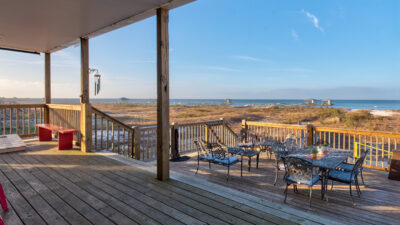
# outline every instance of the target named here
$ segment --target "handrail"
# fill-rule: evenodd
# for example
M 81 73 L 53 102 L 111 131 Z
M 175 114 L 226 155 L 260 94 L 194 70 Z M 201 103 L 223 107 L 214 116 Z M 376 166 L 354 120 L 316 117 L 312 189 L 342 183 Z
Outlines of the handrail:
M 250 126 L 261 126 L 266 127 L 283 128 L 299 129 L 306 130 L 307 128 L 307 126 L 305 125 L 294 125 L 284 124 L 274 123 L 258 122 L 246 121 L 246 124 Z
M 72 110 L 79 111 L 81 110 L 81 106 L 79 105 L 74 105 L 58 104 L 46 104 L 49 109 L 55 109 Z
M 0 104 L 0 109 L 7 108 L 28 108 L 39 107 L 43 107 L 47 105 L 43 103 L 36 103 L 32 104 L 30 103 L 28 104 L 3 104 L 5 105 Z
M 133 128 L 114 118 L 110 116 L 96 108 L 92 106 L 92 108 L 91 106 L 93 112 L 100 115 L 101 116 L 112 122 L 116 123 L 121 126 L 133 132 Z
M 235 137 L 238 141 L 239 137 L 237 134 L 237 133 L 234 132 L 231 127 L 230 127 L 226 124 L 224 122 L 223 126 Z
M 382 136 L 394 138 L 400 138 L 400 133 L 386 132 L 367 131 L 363 130 L 355 130 L 339 128 L 320 127 L 314 127 L 314 131 L 319 132 L 331 132 L 342 133 L 360 135 L 381 136 Z
M 200 125 L 208 124 L 211 125 L 218 125 L 223 123 L 222 120 L 206 120 L 204 121 L 195 122 L 181 123 L 176 123 L 176 126 L 179 127 L 187 126 Z
M 219 138 L 216 133 L 212 128 L 211 126 L 207 125 L 206 126 L 208 130 L 209 130 L 211 135 L 215 138 L 217 143 L 219 144 L 222 143 L 221 138 L 220 140 L 220 136 Z

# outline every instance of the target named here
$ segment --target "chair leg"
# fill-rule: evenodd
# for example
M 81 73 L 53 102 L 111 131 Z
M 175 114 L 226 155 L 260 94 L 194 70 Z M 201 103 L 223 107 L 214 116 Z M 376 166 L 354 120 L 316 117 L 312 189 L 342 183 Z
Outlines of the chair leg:
M 285 196 L 284 203 L 286 203 L 287 196 L 288 192 L 288 188 L 289 184 L 288 182 L 286 185 L 285 192 L 284 190 Z
M 197 169 L 195 173 L 195 175 L 197 175 L 199 168 L 199 164 L 200 160 L 198 158 Z
M 297 185 L 295 184 L 293 184 L 293 189 L 294 193 L 298 193 Z
M 275 176 L 274 187 L 276 185 L 278 177 L 279 164 L 277 160 L 276 161 L 276 171 Z
M 349 186 L 350 188 L 350 196 L 352 201 L 353 207 L 355 206 L 352 193 L 352 185 L 351 182 Z
M 256 157 L 256 167 L 258 170 L 259 166 L 259 158 L 260 154 L 259 153 Z
M 331 190 L 333 190 L 333 185 L 334 181 L 332 179 Z
M 209 161 L 209 169 L 211 169 L 211 161 Z
M 248 170 L 250 173 L 251 167 L 251 157 L 248 157 Z
M 242 178 L 243 170 L 243 155 L 241 158 L 241 176 Z
M 363 170 L 361 170 L 360 174 L 361 174 L 362 183 L 365 187 L 365 185 L 363 177 Z
M 309 206 L 311 209 L 312 201 L 312 186 L 310 186 L 310 191 L 309 202 Z
M 229 164 L 227 167 L 228 172 L 227 170 L 227 183 L 229 179 L 230 168 Z
M 355 180 L 355 184 L 357 191 L 359 199 L 361 196 L 361 191 L 358 183 L 358 179 Z

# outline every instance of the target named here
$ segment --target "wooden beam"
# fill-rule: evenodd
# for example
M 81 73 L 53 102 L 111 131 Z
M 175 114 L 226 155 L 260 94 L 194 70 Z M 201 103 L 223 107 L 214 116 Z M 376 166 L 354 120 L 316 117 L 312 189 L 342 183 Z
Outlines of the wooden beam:
M 84 38 L 81 38 L 81 87 L 81 104 L 85 104 L 89 103 L 89 44 L 88 39 Z
M 45 69 L 44 67 L 45 74 L 44 85 L 45 90 L 44 103 L 46 104 L 50 104 L 51 102 L 51 60 L 50 53 L 45 53 Z
M 45 61 L 44 66 L 45 64 L 44 72 L 45 70 L 44 89 L 44 103 L 46 104 L 50 104 L 51 102 L 51 60 L 50 53 L 45 53 Z M 46 106 L 44 109 L 44 123 L 49 123 L 49 110 Z
M 88 39 L 84 38 L 81 38 L 81 97 L 81 125 L 80 123 L 81 129 L 81 151 L 86 152 L 91 152 L 92 146 L 92 112 L 91 107 L 89 103 L 89 46 Z
M 169 179 L 169 140 L 170 142 L 169 133 L 169 37 L 168 30 L 169 14 L 168 9 L 160 8 L 157 11 L 157 178 L 163 181 Z

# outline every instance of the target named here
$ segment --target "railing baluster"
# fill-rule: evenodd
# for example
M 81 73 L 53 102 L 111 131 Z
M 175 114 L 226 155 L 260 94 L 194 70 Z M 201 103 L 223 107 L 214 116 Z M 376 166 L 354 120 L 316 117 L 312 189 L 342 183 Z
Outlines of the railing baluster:
M 101 117 L 100 121 L 101 125 L 100 123 L 101 134 L 101 137 L 100 148 L 103 149 L 103 117 Z

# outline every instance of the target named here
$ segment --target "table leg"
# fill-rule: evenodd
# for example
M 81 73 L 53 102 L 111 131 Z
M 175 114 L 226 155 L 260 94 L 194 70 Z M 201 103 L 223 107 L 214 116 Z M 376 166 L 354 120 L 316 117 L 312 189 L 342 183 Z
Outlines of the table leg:
M 249 155 L 248 159 L 249 157 L 248 162 L 248 170 L 250 173 L 251 167 L 251 158 Z
M 323 170 L 322 172 L 321 187 L 321 196 L 322 200 L 324 200 L 328 201 L 327 188 L 328 183 L 327 174 L 328 176 L 328 172 L 327 170 Z
M 258 170 L 259 166 L 259 155 L 261 154 L 257 154 L 256 163 L 256 167 Z

